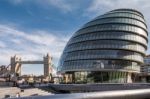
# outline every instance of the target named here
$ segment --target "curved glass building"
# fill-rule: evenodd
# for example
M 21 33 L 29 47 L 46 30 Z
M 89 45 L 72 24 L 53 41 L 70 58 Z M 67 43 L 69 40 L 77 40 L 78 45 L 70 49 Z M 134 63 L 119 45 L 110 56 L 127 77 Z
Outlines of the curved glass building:
M 62 74 L 64 78 L 63 78 L 66 83 L 105 83 L 109 83 L 107 82 L 114 83 L 129 83 L 134 82 L 136 81 L 136 77 L 140 71 L 140 66 L 143 62 L 143 58 L 147 49 L 148 37 L 147 27 L 145 22 L 144 17 L 140 12 L 132 9 L 117 9 L 106 13 L 103 15 L 99 16 L 87 23 L 80 29 L 74 34 L 68 42 L 65 48 L 61 57 L 58 69 L 58 72 Z

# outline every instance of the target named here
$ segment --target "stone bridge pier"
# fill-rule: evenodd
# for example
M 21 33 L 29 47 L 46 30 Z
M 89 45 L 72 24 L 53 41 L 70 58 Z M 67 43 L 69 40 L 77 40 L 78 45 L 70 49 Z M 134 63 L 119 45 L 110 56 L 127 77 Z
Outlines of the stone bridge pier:
M 11 73 L 21 75 L 21 64 L 19 62 L 21 61 L 21 57 L 20 57 L 16 55 L 13 57 L 12 56 L 10 61 L 11 69 Z

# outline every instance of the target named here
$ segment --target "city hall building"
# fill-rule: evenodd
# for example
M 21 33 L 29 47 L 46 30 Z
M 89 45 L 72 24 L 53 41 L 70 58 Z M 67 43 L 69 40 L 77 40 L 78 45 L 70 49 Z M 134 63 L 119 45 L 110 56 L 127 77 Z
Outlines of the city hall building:
M 137 76 L 140 72 L 140 66 L 143 62 L 143 58 L 147 49 L 148 37 L 147 27 L 144 18 L 143 14 L 136 10 L 132 9 L 116 9 L 99 16 L 87 23 L 80 29 L 76 32 L 74 34 L 68 42 L 62 54 L 58 68 L 58 73 L 61 73 L 63 76 L 63 81 L 66 83 L 129 83 L 136 82 L 136 78 Z
M 144 58 L 144 64 L 141 65 L 141 73 L 140 78 L 141 76 L 141 81 L 145 83 L 147 82 L 150 83 L 150 55 L 146 55 Z

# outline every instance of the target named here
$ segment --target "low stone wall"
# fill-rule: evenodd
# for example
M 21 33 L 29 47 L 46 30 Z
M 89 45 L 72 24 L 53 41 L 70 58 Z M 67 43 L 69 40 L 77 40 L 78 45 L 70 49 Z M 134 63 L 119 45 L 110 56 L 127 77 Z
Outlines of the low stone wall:
M 11 82 L 0 82 L 0 87 L 7 86 L 8 86 L 12 87 L 13 85 L 13 83 Z
M 67 92 L 65 93 L 70 92 L 90 92 L 103 91 L 118 90 L 123 90 L 138 89 L 145 89 L 150 88 L 150 84 L 49 84 L 49 87 L 55 89 L 55 90 L 63 93 L 63 92 Z

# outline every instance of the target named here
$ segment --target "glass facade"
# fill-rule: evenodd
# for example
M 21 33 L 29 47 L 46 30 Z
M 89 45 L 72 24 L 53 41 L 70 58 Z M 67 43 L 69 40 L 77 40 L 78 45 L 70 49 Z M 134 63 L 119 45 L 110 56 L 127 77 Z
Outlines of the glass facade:
M 149 75 L 150 73 L 150 55 L 146 55 L 148 56 L 144 57 L 144 63 L 141 67 L 141 73 L 143 73 Z
M 138 35 L 141 35 L 145 38 L 147 38 L 148 34 L 147 36 L 147 31 L 144 31 L 146 30 L 139 27 L 133 25 L 125 24 L 121 23 L 123 24 L 119 24 L 113 23 L 115 24 L 104 24 L 100 25 L 102 24 L 98 25 L 90 26 L 82 29 L 76 32 L 75 36 L 83 34 L 92 32 L 105 31 L 123 31 L 132 32 Z
M 140 74 L 141 80 L 142 82 L 147 83 L 145 82 L 150 83 L 150 55 L 146 55 L 144 58 L 144 64 L 141 65 L 141 70 L 140 68 L 141 72 L 141 76 Z
M 100 32 L 88 33 L 84 34 L 79 36 L 77 36 L 73 38 L 72 38 L 70 42 L 68 42 L 68 46 L 69 45 L 73 43 L 81 42 L 87 40 L 85 41 L 94 40 L 108 39 L 123 40 L 136 42 L 142 44 L 146 47 L 147 45 L 147 40 L 139 35 L 128 32 L 120 32 L 122 31 L 116 32 L 118 31 L 113 32 L 113 31 L 102 32 L 98 31 Z
M 121 83 L 134 82 L 135 80 L 135 75 L 139 73 L 140 71 L 140 66 L 143 62 L 143 58 L 147 49 L 148 37 L 147 27 L 143 15 L 139 12 L 135 10 L 131 9 L 118 9 L 106 13 L 106 14 L 97 17 L 91 21 L 87 23 L 80 29 L 74 34 L 68 42 L 65 48 L 61 57 L 58 69 L 58 72 L 63 74 L 66 83 L 95 83 L 105 83 L 103 82 Z M 67 77 L 67 82 L 66 80 Z

